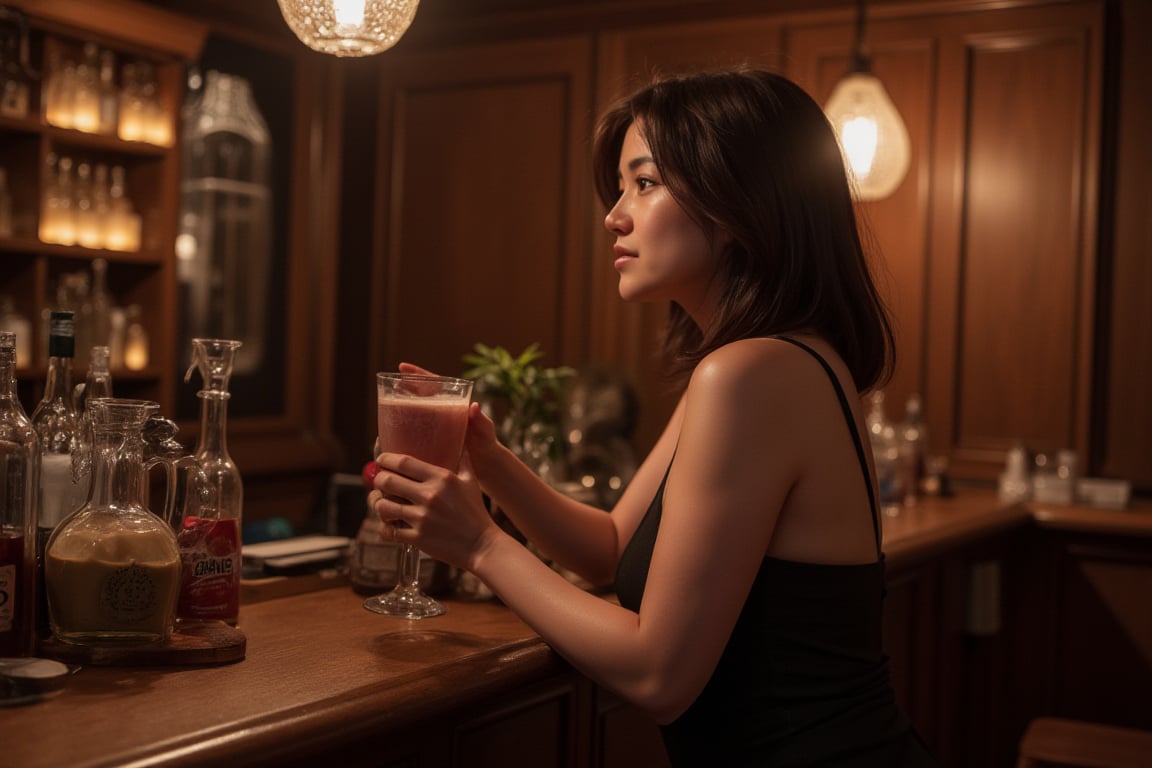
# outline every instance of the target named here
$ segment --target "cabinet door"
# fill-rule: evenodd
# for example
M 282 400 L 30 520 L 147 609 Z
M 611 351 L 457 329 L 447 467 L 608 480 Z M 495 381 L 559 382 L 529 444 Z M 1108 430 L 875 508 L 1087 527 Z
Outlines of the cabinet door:
M 1087 455 L 1096 267 L 1096 213 L 1101 75 L 1102 4 L 1085 2 L 1036 9 L 998 10 L 908 20 L 879 18 L 867 26 L 876 68 L 908 122 L 914 145 L 912 174 L 895 196 L 864 210 L 893 277 L 890 299 L 898 325 L 901 365 L 892 387 L 919 389 L 924 395 L 933 451 L 950 454 L 955 475 L 992 479 L 1002 465 L 1006 450 L 1019 441 L 1037 452 L 1073 448 Z M 818 95 L 829 87 L 832 30 L 815 27 L 790 35 L 790 57 Z

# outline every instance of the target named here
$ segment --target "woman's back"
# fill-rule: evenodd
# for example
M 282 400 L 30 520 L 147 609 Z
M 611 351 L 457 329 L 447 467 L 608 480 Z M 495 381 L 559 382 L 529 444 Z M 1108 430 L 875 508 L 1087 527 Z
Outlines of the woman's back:
M 906 745 L 920 746 L 895 704 L 881 645 L 883 567 L 869 465 L 852 409 L 832 368 L 810 347 L 790 339 L 780 339 L 803 349 L 820 362 L 838 405 L 842 441 L 832 449 L 853 453 L 853 476 L 839 479 L 851 489 L 844 497 L 848 512 L 866 517 L 868 552 L 861 556 L 851 543 L 821 552 L 818 545 L 809 548 L 817 554 L 814 562 L 770 556 L 764 557 L 738 619 L 711 678 L 689 709 L 662 729 L 674 765 L 805 765 L 817 764 L 898 765 Z M 623 605 L 638 611 L 663 510 L 663 485 L 621 558 L 616 590 Z M 803 507 L 786 505 L 777 523 L 791 526 L 798 542 L 813 538 L 812 520 L 801 520 Z M 804 552 L 784 544 L 783 551 L 805 557 Z M 831 519 L 841 519 L 843 511 L 823 511 Z M 860 538 L 860 532 L 848 532 L 848 540 Z M 827 483 L 828 477 L 816 477 L 813 483 Z M 848 562 L 828 562 L 846 555 Z M 929 763 L 927 752 L 915 753 Z

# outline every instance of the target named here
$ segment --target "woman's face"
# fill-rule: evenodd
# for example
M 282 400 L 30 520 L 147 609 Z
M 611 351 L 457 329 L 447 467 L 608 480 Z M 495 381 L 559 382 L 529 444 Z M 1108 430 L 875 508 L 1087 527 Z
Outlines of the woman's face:
M 715 306 L 710 296 L 712 280 L 718 266 L 723 237 L 710 244 L 705 232 L 683 209 L 664 184 L 656 164 L 637 124 L 633 123 L 626 132 L 618 165 L 620 197 L 605 218 L 605 227 L 616 236 L 614 265 L 620 276 L 619 293 L 627 301 L 675 301 L 702 326 L 702 318 Z

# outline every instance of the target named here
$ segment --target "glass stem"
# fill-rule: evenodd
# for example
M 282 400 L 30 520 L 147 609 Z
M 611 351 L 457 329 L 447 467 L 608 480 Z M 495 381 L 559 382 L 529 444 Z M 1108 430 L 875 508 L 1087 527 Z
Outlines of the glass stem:
M 419 572 L 419 552 L 413 545 L 405 544 L 400 547 L 398 555 L 398 585 L 402 588 L 418 592 Z

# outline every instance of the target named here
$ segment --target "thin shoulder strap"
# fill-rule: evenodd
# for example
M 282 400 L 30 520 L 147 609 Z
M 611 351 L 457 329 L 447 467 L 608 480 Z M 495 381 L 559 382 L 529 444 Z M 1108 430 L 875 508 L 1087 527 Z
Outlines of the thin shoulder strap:
M 882 556 L 880 526 L 875 497 L 864 447 L 845 393 L 836 375 L 828 363 L 819 353 L 809 346 L 795 339 L 783 336 L 773 336 L 772 338 L 789 343 L 804 350 L 817 360 L 828 375 L 833 385 L 854 443 L 867 491 L 871 511 L 874 534 L 878 555 Z

